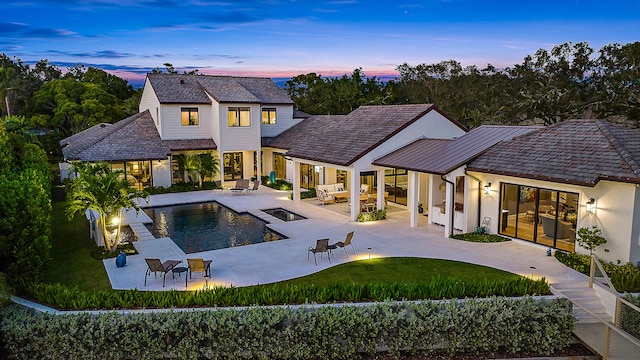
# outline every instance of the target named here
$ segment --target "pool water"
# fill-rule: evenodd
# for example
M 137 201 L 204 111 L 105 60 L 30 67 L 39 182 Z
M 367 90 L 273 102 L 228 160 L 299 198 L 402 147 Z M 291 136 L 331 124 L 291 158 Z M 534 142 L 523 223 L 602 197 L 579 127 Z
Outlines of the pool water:
M 275 209 L 271 209 L 261 210 L 261 211 L 277 218 L 284 221 L 292 221 L 306 219 L 306 217 L 294 213 L 282 208 L 273 208 Z
M 156 238 L 169 237 L 187 254 L 192 253 L 253 244 L 269 241 L 280 240 L 283 236 L 267 228 L 265 222 L 247 213 L 238 213 L 215 202 L 147 208 L 143 210 L 153 220 L 153 224 L 147 224 L 147 227 Z

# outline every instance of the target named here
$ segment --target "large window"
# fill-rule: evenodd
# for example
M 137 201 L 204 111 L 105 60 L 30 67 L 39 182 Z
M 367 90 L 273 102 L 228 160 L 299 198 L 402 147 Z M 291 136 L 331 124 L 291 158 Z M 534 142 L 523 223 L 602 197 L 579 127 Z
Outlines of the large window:
M 230 107 L 228 110 L 228 127 L 249 127 L 251 124 L 250 113 L 250 109 L 247 107 Z
M 575 251 L 575 232 L 577 220 L 577 214 L 578 194 L 534 187 L 511 184 L 501 184 L 501 199 L 499 224 L 499 233 L 505 235 L 533 242 L 567 251 Z
M 403 169 L 386 169 L 385 172 L 385 192 L 389 193 L 388 201 L 404 205 L 407 205 L 407 199 L 408 179 L 407 170 Z
M 277 122 L 277 117 L 276 108 L 263 108 L 262 111 L 262 124 L 276 124 Z
M 275 173 L 276 179 L 286 179 L 286 160 L 283 154 L 279 153 L 273 153 L 273 168 Z
M 199 124 L 198 115 L 198 108 L 181 108 L 181 125 L 184 126 L 196 126 Z
M 224 181 L 230 181 L 238 179 L 243 179 L 243 152 L 234 152 L 232 153 L 224 153 L 223 157 L 224 175 Z

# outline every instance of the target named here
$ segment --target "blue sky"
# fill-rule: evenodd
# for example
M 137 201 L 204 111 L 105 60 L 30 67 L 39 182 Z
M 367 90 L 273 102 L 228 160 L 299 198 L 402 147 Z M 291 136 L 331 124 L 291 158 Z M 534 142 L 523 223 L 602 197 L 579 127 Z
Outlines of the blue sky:
M 348 74 L 360 66 L 367 75 L 395 75 L 395 67 L 404 63 L 415 65 L 453 59 L 467 65 L 506 67 L 521 62 L 524 57 L 540 48 L 550 49 L 557 44 L 586 41 L 595 50 L 608 43 L 628 43 L 640 40 L 640 0 L 600 1 L 585 0 L 495 1 L 456 0 L 400 0 L 378 1 L 339 0 L 331 1 L 255 0 L 238 1 L 207 0 L 3 0 L 0 4 L 0 51 L 30 63 L 46 58 L 63 69 L 77 63 L 96 66 L 132 81 L 143 78 L 145 73 L 169 61 L 180 71 L 198 68 L 201 73 L 280 77 L 287 77 L 313 72 L 326 76 Z

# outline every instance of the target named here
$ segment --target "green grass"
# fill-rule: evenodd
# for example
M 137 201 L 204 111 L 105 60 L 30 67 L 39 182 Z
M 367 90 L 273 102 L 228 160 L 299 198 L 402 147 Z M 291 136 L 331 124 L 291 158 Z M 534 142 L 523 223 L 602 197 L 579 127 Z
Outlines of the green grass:
M 91 253 L 96 247 L 95 243 L 89 236 L 89 224 L 83 214 L 78 214 L 69 222 L 65 212 L 67 203 L 63 201 L 53 202 L 51 249 L 52 261 L 46 275 L 46 280 L 51 283 L 59 283 L 71 287 L 77 286 L 83 290 L 90 290 L 95 289 L 99 290 L 112 289 L 102 262 L 91 257 Z
M 465 281 L 472 281 L 485 279 L 492 280 L 506 280 L 520 277 L 515 274 L 493 268 L 462 262 L 440 259 L 395 257 L 397 258 L 381 258 L 356 261 L 335 266 L 310 275 L 281 282 L 283 284 L 313 284 L 325 286 L 339 282 L 352 283 L 376 283 L 391 284 L 395 282 L 414 282 L 418 283 L 429 282 L 434 276 L 449 277 L 455 277 Z

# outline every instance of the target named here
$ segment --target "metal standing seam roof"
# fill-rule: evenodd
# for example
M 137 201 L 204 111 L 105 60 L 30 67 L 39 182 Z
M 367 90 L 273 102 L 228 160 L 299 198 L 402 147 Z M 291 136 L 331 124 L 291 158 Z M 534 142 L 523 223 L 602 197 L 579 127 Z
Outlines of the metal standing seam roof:
M 372 164 L 381 166 L 404 169 L 440 175 L 444 175 L 465 164 L 490 147 L 501 141 L 510 139 L 543 128 L 534 126 L 503 126 L 483 125 L 455 139 L 439 139 L 423 138 L 393 152 L 374 160 Z
M 447 118 L 460 128 L 466 130 L 464 126 L 449 117 L 432 104 L 411 104 L 407 105 L 386 105 L 362 106 L 347 115 L 314 115 L 289 129 L 270 141 L 270 146 L 278 148 L 287 149 L 287 155 L 305 160 L 324 162 L 344 166 L 348 166 L 399 132 L 431 111 L 437 111 Z
M 62 140 L 60 143 L 64 157 L 68 160 L 95 161 L 121 161 L 154 160 L 166 159 L 171 152 L 168 146 L 161 140 L 149 111 L 145 111 L 129 117 L 114 124 L 99 124 Z
M 160 74 L 150 73 L 147 77 L 160 103 L 166 103 L 175 104 L 179 103 L 190 104 L 212 104 L 209 96 L 219 102 L 257 103 L 264 104 L 294 104 L 291 99 L 284 90 L 279 87 L 269 78 L 202 75 L 172 74 Z
M 594 186 L 601 180 L 605 180 L 640 184 L 640 132 L 622 127 L 600 120 L 569 120 L 500 143 L 489 149 L 470 163 L 467 169 L 472 171 L 586 186 Z

